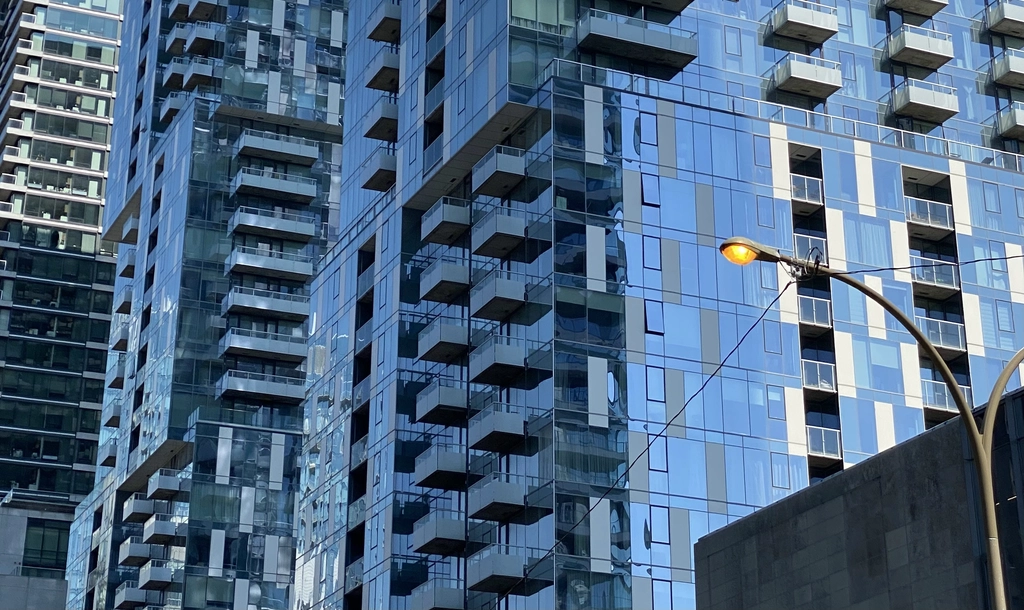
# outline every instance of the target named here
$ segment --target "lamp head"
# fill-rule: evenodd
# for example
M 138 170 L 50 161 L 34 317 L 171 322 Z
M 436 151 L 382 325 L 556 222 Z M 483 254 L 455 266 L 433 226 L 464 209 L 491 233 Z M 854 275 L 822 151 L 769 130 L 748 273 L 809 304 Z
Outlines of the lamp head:
M 781 254 L 775 249 L 742 237 L 732 237 L 724 241 L 719 249 L 723 256 L 730 262 L 742 266 L 748 265 L 756 260 L 768 262 L 778 262 Z

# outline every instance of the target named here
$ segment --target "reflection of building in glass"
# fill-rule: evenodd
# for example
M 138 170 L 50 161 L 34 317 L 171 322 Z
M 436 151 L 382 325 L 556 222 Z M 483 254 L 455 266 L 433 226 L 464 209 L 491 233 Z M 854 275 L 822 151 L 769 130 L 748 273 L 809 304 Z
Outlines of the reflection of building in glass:
M 111 342 L 118 380 L 104 397 L 101 423 L 111 452 L 99 471 L 96 489 L 81 506 L 70 535 L 68 609 L 139 608 L 287 608 L 293 580 L 295 494 L 301 444 L 309 291 L 322 248 L 335 237 L 327 231 L 339 201 L 329 179 L 340 163 L 344 3 L 170 1 L 126 3 L 121 63 L 112 163 L 120 179 L 110 187 L 103 234 L 119 243 L 120 258 L 132 261 L 117 274 Z
M 97 463 L 103 461 L 107 446 L 100 441 L 100 415 L 108 363 L 106 354 L 117 262 L 112 244 L 101 239 L 120 29 L 119 2 L 45 2 L 0 0 L 0 336 L 0 520 L 5 542 L 0 558 L 0 599 L 12 607 L 60 606 L 65 594 L 64 573 L 69 531 L 75 505 L 92 490 Z
M 892 0 L 879 8 L 859 0 L 838 6 L 791 0 L 773 6 L 678 1 L 619 3 L 429 0 L 351 4 L 341 242 L 327 257 L 314 287 L 308 432 L 301 473 L 296 591 L 300 607 L 487 608 L 510 595 L 509 608 L 693 608 L 693 542 L 700 536 L 925 430 L 955 412 L 944 387 L 909 336 L 862 296 L 818 277 L 789 288 L 716 377 L 711 374 L 790 280 L 776 265 L 733 266 L 720 258 L 717 245 L 728 235 L 746 236 L 833 268 L 872 271 L 868 281 L 919 321 L 965 388 L 989 386 L 1018 341 L 1024 274 L 1020 254 L 1024 190 L 1016 131 L 993 132 L 997 112 L 1012 122 L 1021 79 L 1013 78 L 1015 51 L 980 1 L 966 8 L 929 0 Z

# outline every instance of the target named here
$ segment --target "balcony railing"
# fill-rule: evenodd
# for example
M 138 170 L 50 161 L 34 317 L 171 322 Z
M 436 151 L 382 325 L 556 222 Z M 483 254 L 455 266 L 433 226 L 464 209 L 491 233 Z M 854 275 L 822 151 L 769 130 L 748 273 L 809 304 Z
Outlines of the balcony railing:
M 296 222 L 309 223 L 314 222 L 315 218 L 314 214 L 307 214 L 291 212 L 285 212 L 279 209 L 266 209 L 247 206 L 241 206 L 236 209 L 236 213 L 241 214 L 255 215 L 261 217 Z
M 799 319 L 801 323 L 817 326 L 827 327 L 831 327 L 832 321 L 831 300 L 801 295 L 798 298 Z
M 953 222 L 952 205 L 948 204 L 909 196 L 905 196 L 906 212 L 909 220 L 916 223 L 944 229 L 953 229 Z
M 806 425 L 807 433 L 808 454 L 818 456 L 840 459 L 842 459 L 841 434 L 839 430 L 830 428 L 826 428 L 817 426 Z
M 290 334 L 261 331 L 251 329 L 234 327 L 236 328 L 230 328 L 225 332 L 225 337 L 233 336 L 284 342 L 299 345 L 305 345 L 308 340 L 304 337 Z
M 309 303 L 310 297 L 306 295 L 299 295 L 270 290 L 252 288 L 240 286 L 232 286 L 229 293 L 273 299 L 298 303 Z
M 284 143 L 297 144 L 303 146 L 309 146 L 318 147 L 318 142 L 300 137 L 281 134 L 270 131 L 264 131 L 248 128 L 243 130 L 242 136 L 247 135 L 264 139 L 272 140 Z
M 251 175 L 300 184 L 316 185 L 318 181 L 312 178 L 274 171 L 261 168 L 249 167 L 244 167 L 239 170 L 239 174 Z
M 526 151 L 522 149 L 514 147 L 502 145 L 498 145 L 494 147 L 486 154 L 474 165 L 473 170 L 475 172 L 486 165 L 489 161 L 499 154 L 512 157 L 521 157 L 525 155 Z
M 922 379 L 922 391 L 923 403 L 925 407 L 952 412 L 958 412 L 958 410 L 953 396 L 945 382 L 928 379 Z M 959 387 L 969 406 L 973 406 L 973 399 L 971 387 L 961 385 Z
M 835 364 L 805 359 L 802 362 L 802 383 L 804 388 L 815 389 L 830 392 L 836 392 Z
M 944 42 L 951 42 L 953 38 L 951 34 L 924 27 L 912 25 L 905 23 L 896 30 L 892 32 L 891 37 L 895 37 L 905 33 L 906 34 L 925 37 Z
M 654 32 L 658 32 L 686 39 L 694 38 L 697 33 L 676 27 L 597 9 L 590 9 L 587 15 L 584 15 L 581 20 L 584 19 L 600 20 L 640 28 Z
M 818 262 L 822 265 L 827 266 L 828 262 L 827 242 L 825 238 L 798 234 L 794 236 L 794 252 L 795 258 L 812 264 Z
M 914 281 L 944 288 L 959 289 L 960 285 L 959 271 L 957 265 L 950 262 L 920 256 L 910 255 L 912 277 Z
M 823 183 L 821 179 L 802 175 L 791 174 L 791 183 L 792 199 L 819 204 L 823 204 Z
M 966 351 L 966 341 L 965 326 L 961 323 L 930 318 L 923 316 L 915 316 L 915 322 L 918 327 L 935 346 L 960 351 Z
M 286 252 L 265 248 L 246 246 L 235 246 L 233 249 L 234 252 L 290 261 L 305 263 L 313 263 L 314 256 L 291 252 Z

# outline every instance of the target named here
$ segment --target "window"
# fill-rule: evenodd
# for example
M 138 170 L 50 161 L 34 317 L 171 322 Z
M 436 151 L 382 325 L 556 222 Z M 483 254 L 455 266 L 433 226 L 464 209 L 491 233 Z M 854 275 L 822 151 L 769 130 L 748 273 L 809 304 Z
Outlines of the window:
M 757 202 L 757 221 L 759 226 L 770 228 L 775 228 L 774 217 L 775 212 L 774 203 L 774 199 L 771 197 L 758 195 L 756 200 Z
M 754 135 L 754 155 L 755 165 L 762 167 L 771 167 L 771 160 L 770 141 L 768 137 Z
M 646 332 L 660 335 L 664 335 L 663 305 L 660 301 L 645 300 L 645 328 Z
M 998 272 L 1006 272 L 1007 270 L 1005 244 L 997 241 L 990 241 L 989 246 L 992 270 Z
M 998 186 L 994 183 L 985 182 L 983 185 L 983 194 L 985 209 L 987 212 L 1000 213 L 1000 204 L 999 199 Z
M 1012 307 L 1011 302 L 997 300 L 995 303 L 996 307 L 996 312 L 997 326 L 1000 331 L 1014 333 L 1014 327 Z
M 53 520 L 29 518 L 27 525 L 24 552 L 22 562 L 24 568 L 41 568 L 45 570 L 58 570 L 63 572 L 66 564 L 70 523 Z
M 762 288 L 773 290 L 778 290 L 778 284 L 777 265 L 773 263 L 761 262 L 760 266 L 761 284 Z
M 764 342 L 765 350 L 770 353 L 782 354 L 782 348 L 781 327 L 780 323 L 775 321 L 766 320 L 763 322 Z
M 768 415 L 770 419 L 786 420 L 786 414 L 784 396 L 784 388 L 781 386 L 775 386 L 767 385 L 768 405 Z
M 641 178 L 642 194 L 642 200 L 643 204 L 655 206 L 660 206 L 660 186 L 658 176 L 647 174 L 642 174 Z
M 657 270 L 661 270 L 661 256 L 660 239 L 655 237 L 643 236 L 643 251 L 644 267 L 650 269 Z
M 1024 189 L 1015 189 L 1015 197 L 1018 217 L 1024 218 Z
M 738 27 L 725 26 L 725 53 L 733 55 L 741 55 L 741 33 Z
M 772 452 L 771 457 L 772 486 L 777 488 L 790 489 L 788 456 L 785 454 Z
M 659 367 L 652 367 L 648 366 L 646 370 L 647 384 L 647 396 L 648 400 L 660 402 L 665 402 L 665 380 L 664 369 Z

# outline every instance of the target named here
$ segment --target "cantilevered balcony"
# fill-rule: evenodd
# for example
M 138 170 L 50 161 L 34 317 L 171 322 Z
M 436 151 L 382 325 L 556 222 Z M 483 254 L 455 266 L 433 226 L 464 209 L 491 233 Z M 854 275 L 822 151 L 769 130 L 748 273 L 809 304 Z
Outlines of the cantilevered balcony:
M 305 380 L 300 378 L 249 372 L 236 370 L 227 370 L 216 383 L 216 394 L 218 398 L 239 398 L 253 400 L 269 400 L 299 403 L 305 398 Z
M 142 523 L 149 519 L 155 512 L 155 505 L 154 500 L 149 499 L 146 494 L 141 492 L 133 495 L 125 500 L 122 506 L 122 520 L 126 522 L 138 523 Z
M 191 95 L 190 93 L 179 91 L 171 91 L 160 103 L 160 122 L 169 123 L 181 110 L 184 107 Z
M 263 131 L 251 129 L 245 129 L 236 141 L 234 145 L 235 154 L 255 157 L 308 166 L 312 165 L 319 159 L 319 147 L 318 142 L 299 137 L 280 134 L 270 131 Z
M 493 208 L 474 224 L 471 234 L 471 244 L 473 253 L 478 255 L 499 258 L 503 258 L 525 241 L 527 221 L 524 215 L 506 208 Z
M 229 355 L 234 356 L 300 361 L 306 357 L 306 337 L 291 334 L 260 331 L 243 328 L 229 328 L 219 342 L 221 356 Z
M 255 247 L 235 246 L 232 250 L 225 263 L 225 271 L 233 273 L 244 273 L 276 277 L 293 280 L 304 281 L 312 277 L 314 272 L 313 257 L 309 255 Z
M 934 83 L 912 79 L 907 79 L 893 90 L 892 97 L 892 109 L 895 114 L 906 116 L 932 123 L 941 123 L 955 115 L 959 112 L 959 105 L 955 88 Z
M 466 547 L 467 539 L 466 517 L 464 512 L 447 510 L 432 510 L 415 523 L 412 536 L 412 550 L 418 553 L 448 556 L 457 555 L 463 552 Z
M 269 316 L 297 320 L 305 320 L 310 314 L 309 297 L 305 295 L 300 295 L 262 289 L 257 289 L 240 286 L 232 286 L 222 302 L 222 314 Z
M 105 427 L 118 428 L 121 420 L 122 400 L 119 395 L 116 400 L 107 401 L 103 406 L 101 413 L 101 425 Z
M 315 216 L 310 213 L 298 213 L 288 209 L 266 209 L 243 206 L 236 209 L 229 221 L 228 230 L 232 232 L 261 235 L 280 238 L 292 241 L 310 241 L 316 234 L 317 227 Z
M 419 333 L 418 340 L 419 359 L 426 361 L 448 363 L 464 355 L 468 349 L 469 338 L 468 323 L 457 318 L 438 316 Z
M 471 486 L 468 496 L 468 513 L 470 518 L 503 523 L 513 522 L 531 524 L 553 511 L 549 485 L 542 487 L 538 485 L 538 480 L 532 477 L 497 472 L 493 472 Z
M 362 171 L 363 180 L 362 187 L 369 190 L 384 192 L 390 189 L 395 184 L 397 177 L 397 163 L 394 144 L 386 143 L 374 151 L 363 164 Z
M 922 390 L 923 406 L 927 409 L 931 409 L 952 414 L 958 413 L 958 409 L 952 394 L 945 382 L 926 378 L 922 380 Z M 974 406 L 972 391 L 970 387 L 961 385 L 960 390 L 970 406 Z
M 202 55 L 208 53 L 215 43 L 223 43 L 225 39 L 225 29 L 223 24 L 202 21 L 189 24 L 190 26 L 186 36 L 184 48 L 186 53 Z
M 132 287 L 129 285 L 124 288 L 114 299 L 113 311 L 116 313 L 127 314 L 131 312 L 133 294 Z
M 905 196 L 908 231 L 911 237 L 938 241 L 951 234 L 954 230 L 953 213 L 951 204 L 913 197 Z
M 999 111 L 997 119 L 997 128 L 1001 137 L 1008 139 L 1024 140 L 1024 103 L 1018 101 L 1011 103 L 1006 107 Z
M 427 581 L 413 589 L 410 599 L 409 610 L 465 610 L 465 587 L 463 582 L 455 579 L 430 577 Z
M 424 213 L 421 219 L 421 239 L 426 243 L 433 243 L 451 245 L 469 229 L 471 222 L 471 203 L 467 200 L 448 197 L 443 197 Z
M 953 321 L 937 319 L 919 315 L 915 317 L 915 323 L 944 358 L 955 358 L 967 351 L 966 333 L 964 324 Z M 922 352 L 924 356 L 930 355 Z
M 180 55 L 183 51 L 190 24 L 180 22 L 174 24 L 166 36 L 164 48 L 166 52 L 175 55 Z
M 815 44 L 822 44 L 838 32 L 838 21 L 837 8 L 805 0 L 784 0 L 771 12 L 771 22 L 772 30 L 775 35 L 806 41 Z
M 526 303 L 526 285 L 525 276 L 503 270 L 494 269 L 474 285 L 470 292 L 470 312 L 472 317 L 501 321 L 505 320 Z
M 147 497 L 152 500 L 167 500 L 175 498 L 179 493 L 187 492 L 190 487 L 191 480 L 183 476 L 181 471 L 170 469 L 161 469 L 149 477 L 147 488 Z
M 98 446 L 97 463 L 101 466 L 108 467 L 112 467 L 116 465 L 117 455 L 117 439 L 113 437 Z
M 1012 36 L 1018 38 L 1024 38 L 1024 4 L 1011 0 L 998 0 L 988 5 L 986 12 L 988 27 L 991 32 Z
M 135 247 L 128 246 L 119 248 L 117 259 L 117 272 L 119 277 L 128 278 L 134 277 L 136 265 L 137 251 Z
M 467 409 L 467 390 L 464 382 L 447 379 L 436 379 L 417 394 L 416 401 L 416 414 L 417 422 L 431 424 L 465 427 L 467 423 L 466 419 Z
M 469 559 L 467 563 L 466 583 L 469 590 L 498 594 L 531 595 L 553 584 L 553 574 L 552 559 L 545 550 L 500 544 L 492 544 Z M 541 561 L 547 561 L 545 565 L 536 565 Z
M 950 34 L 923 27 L 904 24 L 889 35 L 887 47 L 890 60 L 928 69 L 935 70 L 949 62 L 953 57 L 953 49 L 952 38 Z
M 158 559 L 151 559 L 139 569 L 139 585 L 141 589 L 148 590 L 163 590 L 170 586 L 174 581 L 174 569 L 172 564 L 166 560 Z
M 507 385 L 525 373 L 527 349 L 526 340 L 503 336 L 492 335 L 472 351 L 469 358 L 469 370 L 470 380 L 476 383 Z
M 401 36 L 401 3 L 397 0 L 384 0 L 376 4 L 370 16 L 367 27 L 367 37 L 372 40 L 394 44 L 398 44 Z
M 421 300 L 445 303 L 451 303 L 468 290 L 470 281 L 470 272 L 468 260 L 444 257 L 437 259 L 423 271 L 419 278 L 420 294 Z
M 940 300 L 948 298 L 960 291 L 959 269 L 955 263 L 926 257 L 911 255 L 910 259 L 911 273 L 915 295 Z
M 389 45 L 381 48 L 370 61 L 366 70 L 367 78 L 366 86 L 371 89 L 386 91 L 396 94 L 398 90 L 399 70 L 400 62 L 397 48 Z
M 126 372 L 126 358 L 125 354 L 118 354 L 118 356 L 108 369 L 106 375 L 107 387 L 115 389 L 123 389 Z
M 231 184 L 231 195 L 255 195 L 272 199 L 280 199 L 304 203 L 309 203 L 317 197 L 317 181 L 313 178 L 277 172 L 270 169 L 261 169 L 253 167 L 243 167 L 237 173 Z
M 223 65 L 220 61 L 196 56 L 184 59 L 185 67 L 183 74 L 181 87 L 186 90 L 195 90 L 197 87 L 211 84 L 214 80 L 222 77 L 223 69 Z
M 815 177 L 791 174 L 791 198 L 793 213 L 802 216 L 813 214 L 822 208 L 824 204 L 823 195 L 824 190 L 822 180 Z
M 176 20 L 189 20 L 196 21 L 209 19 L 219 4 L 218 0 L 171 0 L 168 6 L 168 12 L 170 17 Z M 219 0 L 225 7 L 227 4 L 224 0 Z
M 143 527 L 142 542 L 149 544 L 156 544 L 163 545 L 179 543 L 183 541 L 183 532 L 178 532 L 182 525 L 178 523 L 173 515 L 162 513 L 152 515 L 148 518 Z
M 801 333 L 808 336 L 819 336 L 831 330 L 833 321 L 832 315 L 831 300 L 824 298 L 819 298 L 806 295 L 798 295 L 798 313 L 801 326 Z
M 416 458 L 413 480 L 415 485 L 429 488 L 449 490 L 463 490 L 467 488 L 468 465 L 465 447 L 456 445 L 433 445 Z
M 886 0 L 885 6 L 894 10 L 900 10 L 928 17 L 932 17 L 947 6 L 949 0 Z
M 393 143 L 397 141 L 398 129 L 398 113 L 397 98 L 394 94 L 383 93 L 372 107 L 365 121 L 365 126 L 364 136 L 371 139 L 381 140 Z
M 522 181 L 526 172 L 526 164 L 525 153 L 522 149 L 501 145 L 497 145 L 472 168 L 472 185 L 474 194 L 496 197 L 503 197 Z
M 469 422 L 468 433 L 469 444 L 472 449 L 500 453 L 513 453 L 517 449 L 521 447 L 526 438 L 527 413 L 531 410 L 524 406 L 501 403 L 492 403 L 474 415 Z
M 152 594 L 139 588 L 138 582 L 134 580 L 122 582 L 115 591 L 114 596 L 114 608 L 121 610 L 129 608 L 135 608 L 146 605 L 148 601 L 156 601 L 155 593 Z
M 842 461 L 842 453 L 841 434 L 839 430 L 817 426 L 806 425 L 807 437 L 808 461 L 814 466 L 826 467 Z
M 777 90 L 804 95 L 820 99 L 826 98 L 842 88 L 842 76 L 839 62 L 790 52 L 774 66 L 772 73 L 774 85 Z
M 583 13 L 577 24 L 577 39 L 580 47 L 643 62 L 658 64 L 681 70 L 697 56 L 698 45 L 695 33 L 659 23 L 596 9 L 589 9 Z
M 837 393 L 835 365 L 831 363 L 806 359 L 802 359 L 802 386 L 805 392 L 815 397 L 823 397 Z
M 143 543 L 141 536 L 133 536 L 128 539 L 124 540 L 119 547 L 118 556 L 118 565 L 122 566 L 137 567 L 142 566 L 150 560 L 153 547 L 149 544 Z
M 992 75 L 993 81 L 1001 85 L 1018 88 L 1024 88 L 1024 50 L 1016 49 L 1005 49 L 992 60 Z

